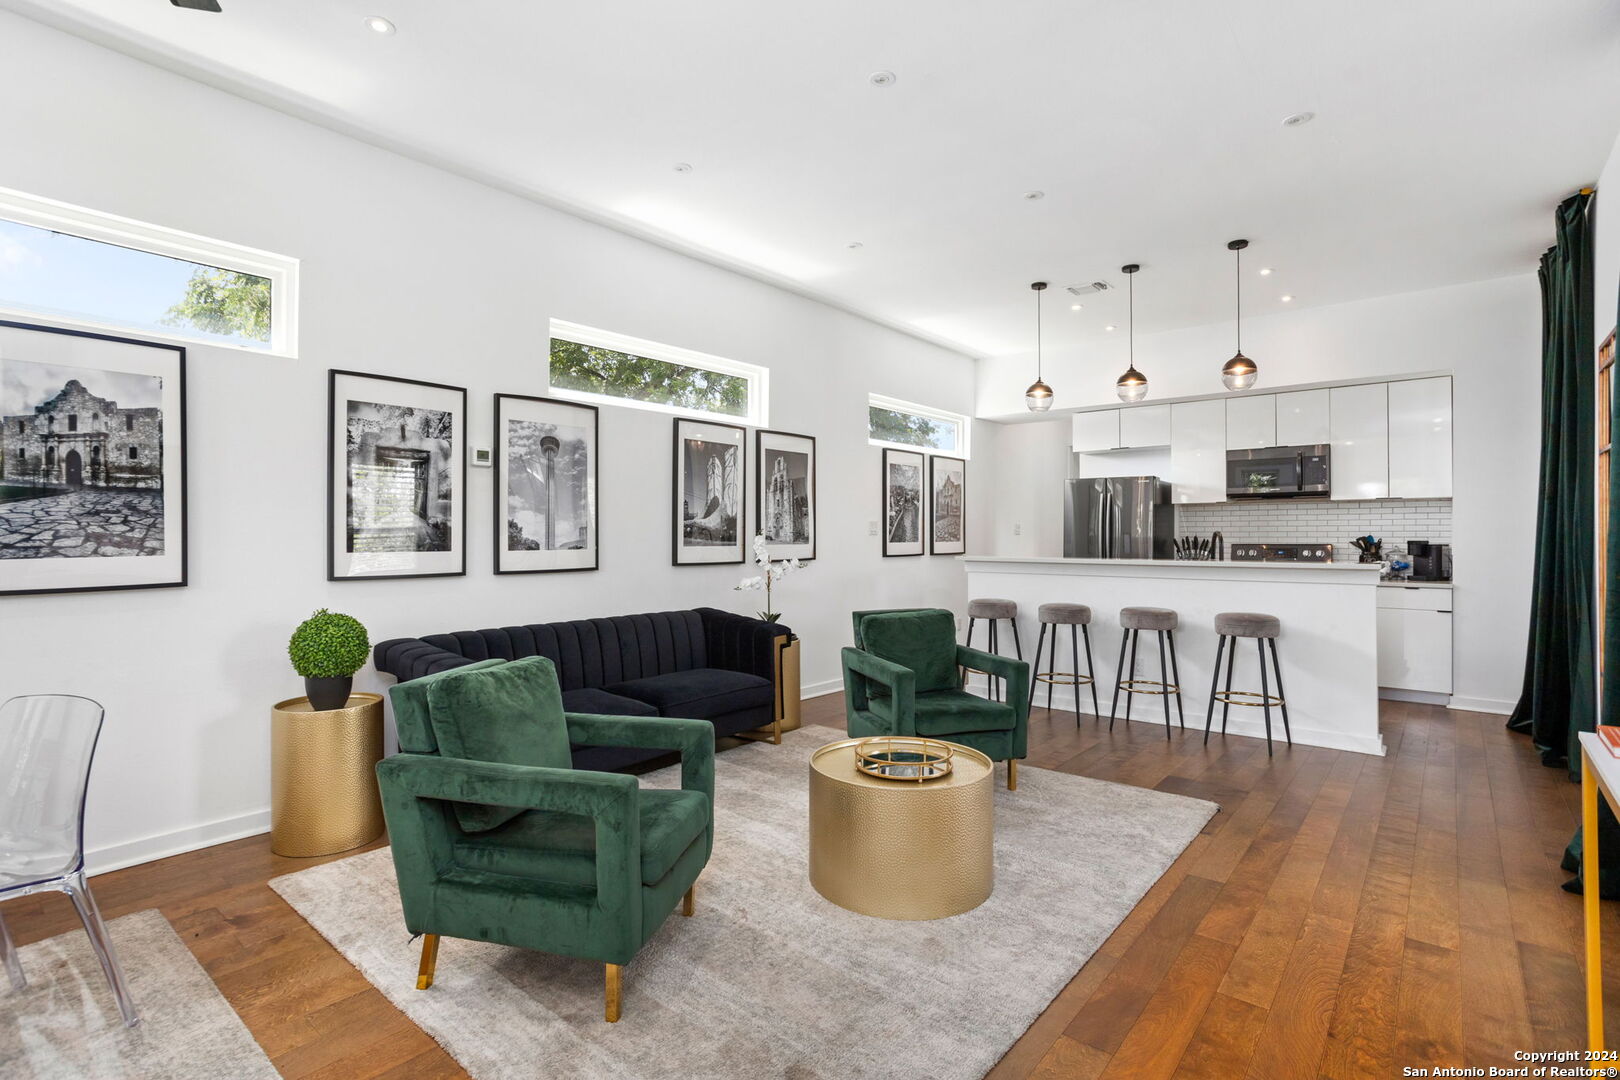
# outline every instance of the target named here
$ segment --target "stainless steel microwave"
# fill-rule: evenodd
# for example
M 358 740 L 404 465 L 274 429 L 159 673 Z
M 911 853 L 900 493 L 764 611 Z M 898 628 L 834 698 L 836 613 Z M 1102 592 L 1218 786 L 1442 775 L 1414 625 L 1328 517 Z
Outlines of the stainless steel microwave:
M 1326 445 L 1304 445 L 1227 451 L 1227 499 L 1326 498 L 1330 497 L 1330 447 Z

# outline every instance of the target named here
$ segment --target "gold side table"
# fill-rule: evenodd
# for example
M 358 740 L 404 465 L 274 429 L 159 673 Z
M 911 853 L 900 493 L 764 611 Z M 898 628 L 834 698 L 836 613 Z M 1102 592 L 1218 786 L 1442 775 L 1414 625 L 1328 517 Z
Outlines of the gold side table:
M 306 697 L 277 702 L 272 711 L 272 789 L 271 832 L 273 853 L 292 857 L 312 857 L 345 851 L 368 843 L 383 833 L 384 823 L 375 771 L 383 751 L 383 697 L 373 693 L 354 693 L 342 709 L 314 711 Z
M 835 904 L 858 913 L 894 920 L 929 920 L 960 914 L 981 905 L 993 891 L 993 764 L 985 754 L 955 743 L 950 775 L 925 782 L 879 778 L 860 773 L 855 767 L 857 739 L 847 739 L 819 748 L 809 762 L 809 877 L 816 891 Z

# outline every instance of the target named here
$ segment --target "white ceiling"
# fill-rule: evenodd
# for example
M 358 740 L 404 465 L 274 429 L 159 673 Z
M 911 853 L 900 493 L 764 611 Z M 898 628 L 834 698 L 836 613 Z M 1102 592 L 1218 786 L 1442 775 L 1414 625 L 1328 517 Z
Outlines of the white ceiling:
M 539 3 L 522 0 L 223 0 L 223 15 L 180 11 L 164 0 L 0 0 L 6 7 L 314 120 L 783 284 L 982 356 L 1025 352 L 1033 345 L 1031 280 L 1125 282 L 1119 264 L 1140 261 L 1137 330 L 1148 332 L 1226 319 L 1233 303 L 1229 239 L 1245 235 L 1247 311 L 1277 311 L 1286 293 L 1298 308 L 1530 271 L 1551 236 L 1553 205 L 1598 173 L 1620 124 L 1620 7 L 1605 0 L 1378 0 L 1333 4 L 1295 0 L 953 0 L 827 0 L 809 5 L 736 0 Z M 1089 299 L 1078 313 L 1060 288 L 1047 294 L 1047 344 L 1114 348 L 1124 330 L 1124 293 Z M 378 36 L 362 20 L 373 13 L 395 21 L 398 34 Z M 1308 109 L 1315 122 L 1285 129 L 1282 118 Z M 898 74 L 888 89 L 867 82 L 878 69 Z

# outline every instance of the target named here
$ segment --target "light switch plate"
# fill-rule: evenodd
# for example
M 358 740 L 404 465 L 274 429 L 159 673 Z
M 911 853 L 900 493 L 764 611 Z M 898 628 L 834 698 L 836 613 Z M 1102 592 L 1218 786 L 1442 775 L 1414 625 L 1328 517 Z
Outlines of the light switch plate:
M 869 522 L 869 536 L 879 536 L 879 523 L 875 520 Z
M 1013 523 L 1013 536 L 1021 536 L 1022 530 L 1021 523 Z

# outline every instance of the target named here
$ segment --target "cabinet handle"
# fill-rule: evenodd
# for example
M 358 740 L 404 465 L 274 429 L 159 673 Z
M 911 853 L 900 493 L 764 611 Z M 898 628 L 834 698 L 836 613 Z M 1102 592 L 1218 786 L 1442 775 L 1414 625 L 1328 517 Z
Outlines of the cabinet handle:
M 1437 611 L 1437 613 L 1446 614 L 1451 614 L 1453 610 L 1449 609 L 1442 609 Z

